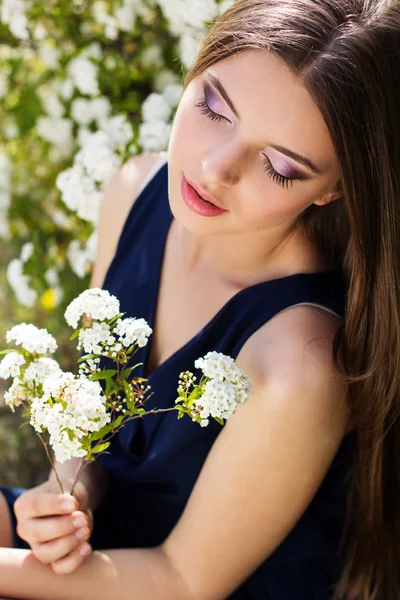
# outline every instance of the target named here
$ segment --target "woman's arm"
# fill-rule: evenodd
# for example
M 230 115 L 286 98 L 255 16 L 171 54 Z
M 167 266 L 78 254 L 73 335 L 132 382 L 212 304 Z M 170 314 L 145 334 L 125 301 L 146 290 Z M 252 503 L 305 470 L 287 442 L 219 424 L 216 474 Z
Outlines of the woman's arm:
M 347 428 L 346 388 L 331 359 L 332 339 L 338 323 L 336 317 L 314 307 L 298 306 L 280 313 L 249 339 L 236 361 L 253 380 L 254 394 L 226 423 L 208 455 L 182 516 L 164 543 L 158 548 L 95 552 L 76 572 L 60 577 L 36 562 L 27 551 L 0 551 L 0 593 L 10 596 L 46 600 L 87 600 L 110 597 L 122 600 L 222 600 L 241 584 L 282 542 L 304 512 L 322 482 Z
M 159 548 L 149 549 L 115 550 L 93 553 L 77 571 L 63 576 L 55 574 L 50 567 L 37 561 L 30 551 L 0 548 L 0 597 L 15 598 L 26 600 L 97 600 L 101 599 L 124 600 L 193 600 L 179 574 L 172 566 L 166 554 Z

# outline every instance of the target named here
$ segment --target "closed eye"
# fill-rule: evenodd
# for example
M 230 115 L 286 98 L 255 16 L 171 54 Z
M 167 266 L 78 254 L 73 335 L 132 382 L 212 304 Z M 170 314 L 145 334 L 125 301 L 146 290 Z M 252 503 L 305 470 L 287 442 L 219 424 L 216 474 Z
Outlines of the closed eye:
M 293 185 L 293 181 L 301 179 L 297 177 L 289 178 L 284 176 L 276 171 L 273 167 L 271 162 L 265 154 L 264 157 L 264 168 L 267 172 L 270 178 L 277 183 L 282 187 L 288 187 Z M 220 122 L 225 121 L 230 122 L 227 118 L 214 112 L 208 105 L 204 97 L 194 105 L 199 108 L 202 114 L 206 115 L 210 119 L 213 121 Z

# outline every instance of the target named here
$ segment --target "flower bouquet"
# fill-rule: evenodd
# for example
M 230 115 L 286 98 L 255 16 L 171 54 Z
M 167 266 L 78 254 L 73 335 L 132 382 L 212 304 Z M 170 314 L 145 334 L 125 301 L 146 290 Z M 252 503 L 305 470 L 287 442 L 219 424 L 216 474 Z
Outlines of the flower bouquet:
M 78 361 L 78 373 L 64 372 L 51 356 L 57 349 L 56 339 L 45 329 L 39 329 L 32 324 L 21 323 L 8 331 L 6 337 L 8 343 L 14 343 L 18 348 L 1 351 L 5 356 L 0 363 L 0 378 L 14 380 L 3 398 L 12 411 L 22 404 L 28 421 L 35 429 L 42 442 L 63 494 L 63 485 L 58 476 L 49 445 L 57 461 L 62 462 L 74 457 L 81 458 L 72 487 L 71 496 L 83 469 L 110 446 L 112 436 L 130 420 L 152 414 L 176 410 L 180 419 L 186 414 L 203 427 L 208 426 L 210 416 L 221 424 L 235 412 L 238 404 L 246 401 L 251 396 L 251 381 L 237 366 L 232 358 L 217 352 L 210 352 L 205 356 L 196 360 L 194 366 L 203 373 L 198 384 L 193 373 L 188 370 L 180 374 L 177 390 L 178 395 L 172 408 L 147 410 L 145 406 L 151 387 L 144 378 L 134 376 L 134 371 L 138 364 L 130 366 L 131 360 L 138 348 L 146 345 L 152 330 L 143 318 L 125 318 L 118 299 L 106 290 L 95 288 L 85 291 L 72 301 L 65 312 L 66 321 L 74 330 L 70 340 L 78 340 L 78 350 L 84 351 Z M 113 368 L 101 368 L 101 359 L 110 360 Z

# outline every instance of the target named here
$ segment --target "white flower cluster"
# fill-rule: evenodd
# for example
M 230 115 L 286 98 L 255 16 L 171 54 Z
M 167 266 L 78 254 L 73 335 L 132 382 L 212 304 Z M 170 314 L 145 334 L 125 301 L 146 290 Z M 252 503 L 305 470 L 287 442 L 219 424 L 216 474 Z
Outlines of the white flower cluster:
M 29 39 L 29 33 L 27 28 L 28 20 L 26 15 L 27 5 L 24 0 L 2 0 L 0 8 L 0 21 L 5 24 L 8 25 L 11 32 L 16 38 L 23 40 Z
M 7 238 L 9 235 L 8 215 L 8 211 L 11 201 L 11 162 L 6 153 L 0 151 L 0 237 Z M 0 74 L 0 99 L 2 96 L 1 91 L 2 83 Z
M 140 347 L 145 346 L 152 331 L 144 319 L 128 318 L 118 318 L 111 326 L 104 321 L 114 319 L 120 314 L 120 304 L 118 299 L 107 291 L 99 288 L 92 288 L 86 290 L 70 303 L 65 313 L 66 322 L 72 327 L 76 329 L 82 316 L 92 320 L 89 326 L 80 329 L 78 339 L 78 350 L 83 349 L 88 354 L 116 357 L 118 353 L 123 347 L 128 348 L 136 343 Z M 83 374 L 85 368 L 80 370 Z
M 143 318 L 138 319 L 134 318 L 126 318 L 124 319 L 118 319 L 114 328 L 113 333 L 119 336 L 118 340 L 124 347 L 128 348 L 135 343 L 140 347 L 142 347 L 146 345 L 148 341 L 148 337 L 152 334 L 152 330 Z
M 13 351 L 7 354 L 0 363 L 0 378 L 3 379 L 14 378 L 19 376 L 21 371 L 21 366 L 25 364 L 25 359 L 23 355 L 18 352 Z
M 209 352 L 202 358 L 195 360 L 195 367 L 202 370 L 205 377 L 209 379 L 205 385 L 204 391 L 200 398 L 194 402 L 197 409 L 200 409 L 201 425 L 203 427 L 208 425 L 210 416 L 224 419 L 228 419 L 236 410 L 238 403 L 243 403 L 248 400 L 252 392 L 251 380 L 245 374 L 235 363 L 233 358 L 217 352 Z
M 121 156 L 120 149 L 130 141 L 133 135 L 132 129 L 125 117 L 117 116 L 103 122 L 102 129 L 94 133 L 86 132 L 84 145 L 74 158 L 73 166 L 59 174 L 56 181 L 56 186 L 61 192 L 63 200 L 70 210 L 76 211 L 79 217 L 93 223 L 97 223 L 101 199 L 105 186 L 121 164 Z
M 136 20 L 139 15 L 147 24 L 154 18 L 154 14 L 143 0 L 123 0 L 117 5 L 112 13 L 107 10 L 107 6 L 105 2 L 101 0 L 97 0 L 92 7 L 92 13 L 96 22 L 103 27 L 104 34 L 108 39 L 115 40 L 119 37 L 119 31 L 131 33 L 135 26 Z
M 169 0 L 158 0 L 159 5 L 167 19 L 170 32 L 179 39 L 179 50 L 181 61 L 189 70 L 193 65 L 206 32 L 206 23 L 212 22 L 218 16 L 234 3 L 234 0 L 226 0 L 219 4 L 214 0 L 176 0 L 172 2 Z
M 97 79 L 98 75 L 98 66 L 93 63 L 87 56 L 81 54 L 81 55 L 74 58 L 67 64 L 67 72 L 74 85 L 79 91 L 82 94 L 92 96 L 97 96 L 100 92 Z
M 42 396 L 33 400 L 31 406 L 31 423 L 37 432 L 48 431 L 50 435 L 50 443 L 55 453 L 56 460 L 63 462 L 74 457 L 83 457 L 88 453 L 82 444 L 82 440 L 90 433 L 99 431 L 103 426 L 110 422 L 111 418 L 106 409 L 106 399 L 98 382 L 93 382 L 81 377 L 76 378 L 72 373 L 61 373 L 47 378 L 44 382 Z
M 86 242 L 86 244 L 82 246 L 79 240 L 72 240 L 67 249 L 67 258 L 71 267 L 71 268 L 76 275 L 81 278 L 85 277 L 89 271 L 91 266 L 95 260 L 98 236 L 97 229 L 90 236 Z
M 21 256 L 11 260 L 7 267 L 7 271 L 6 273 L 8 282 L 13 291 L 16 296 L 19 303 L 24 306 L 31 307 L 35 304 L 38 294 L 31 286 L 31 278 L 24 273 L 24 263 L 28 260 L 29 256 L 27 249 L 32 247 L 29 242 L 24 244 L 21 250 Z
M 91 288 L 81 293 L 78 297 L 73 300 L 67 308 L 65 314 L 65 318 L 68 324 L 75 329 L 77 329 L 80 318 L 84 315 L 97 321 L 102 321 L 115 318 L 120 312 L 120 304 L 118 299 L 106 290 L 98 288 Z
M 172 112 L 179 102 L 183 89 L 182 85 L 176 84 L 172 84 L 166 86 L 162 93 L 154 92 L 150 94 L 142 105 L 141 111 L 143 120 L 139 127 L 139 134 L 138 141 L 145 151 L 161 151 L 167 148 L 172 127 L 172 123 L 169 123 Z
M 59 374 L 61 370 L 57 362 L 50 358 L 42 356 L 31 362 L 25 369 L 26 361 L 22 354 L 15 352 L 10 352 L 5 357 L 0 364 L 0 378 L 5 379 L 15 377 L 9 389 L 5 392 L 4 397 L 5 403 L 14 411 L 23 402 L 31 401 L 37 392 L 37 386 L 42 385 L 47 377 Z
M 10 329 L 6 334 L 6 339 L 8 343 L 13 342 L 18 345 L 20 345 L 26 350 L 31 353 L 43 354 L 54 353 L 57 348 L 57 343 L 53 336 L 44 328 L 40 329 L 31 324 L 21 323 Z

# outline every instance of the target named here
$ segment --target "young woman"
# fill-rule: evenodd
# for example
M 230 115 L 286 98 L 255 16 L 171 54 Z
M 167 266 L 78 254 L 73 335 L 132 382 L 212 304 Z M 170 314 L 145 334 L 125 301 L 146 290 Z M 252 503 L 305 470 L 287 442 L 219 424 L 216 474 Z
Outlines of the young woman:
M 173 126 L 168 153 L 133 158 L 112 181 L 104 198 L 98 255 L 91 285 L 105 287 L 121 299 L 121 308 L 132 316 L 146 318 L 155 331 L 140 357 L 153 392 L 148 408 L 173 406 L 179 372 L 193 368 L 194 359 L 213 349 L 232 356 L 253 381 L 253 396 L 222 427 L 213 421 L 205 429 L 173 412 L 133 421 L 114 438 L 110 453 L 89 468 L 78 490 L 79 502 L 64 508 L 53 479 L 30 491 L 3 489 L 0 507 L 0 594 L 18 597 L 59 599 L 288 600 L 399 600 L 400 531 L 399 508 L 400 221 L 397 214 L 400 195 L 400 6 L 398 0 L 239 0 L 214 23 L 187 78 Z M 58 466 L 67 482 L 76 468 L 73 461 Z

